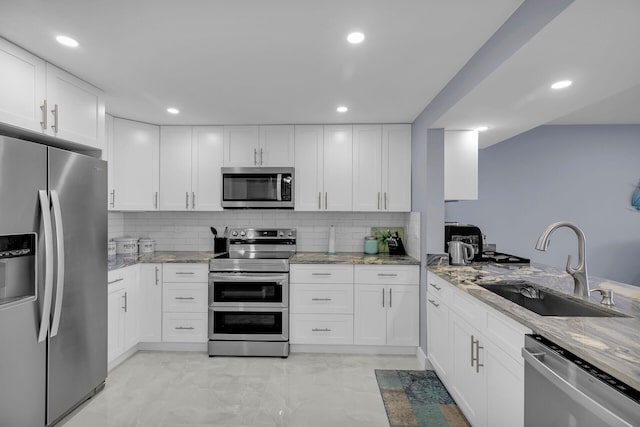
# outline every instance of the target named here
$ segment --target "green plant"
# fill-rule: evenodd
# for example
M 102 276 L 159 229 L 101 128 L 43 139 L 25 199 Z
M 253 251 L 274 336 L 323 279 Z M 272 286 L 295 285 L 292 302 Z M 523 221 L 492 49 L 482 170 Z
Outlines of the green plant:
M 385 231 L 376 231 L 376 236 L 378 243 L 384 245 L 382 246 L 387 246 L 387 239 L 392 236 L 392 232 L 388 229 Z

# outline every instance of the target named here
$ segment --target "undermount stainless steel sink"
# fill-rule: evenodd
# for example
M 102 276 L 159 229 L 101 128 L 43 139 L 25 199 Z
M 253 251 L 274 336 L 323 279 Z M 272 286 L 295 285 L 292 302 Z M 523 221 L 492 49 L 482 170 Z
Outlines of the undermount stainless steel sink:
M 630 317 L 623 314 L 573 297 L 559 292 L 555 292 L 549 289 L 536 284 L 525 281 L 500 281 L 490 284 L 478 284 L 483 288 L 488 290 L 521 306 L 542 316 L 583 317 Z

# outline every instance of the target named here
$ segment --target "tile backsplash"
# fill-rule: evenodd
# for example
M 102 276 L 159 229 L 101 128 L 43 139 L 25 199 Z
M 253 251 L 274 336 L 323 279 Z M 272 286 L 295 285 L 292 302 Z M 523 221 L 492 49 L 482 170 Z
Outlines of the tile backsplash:
M 156 240 L 156 250 L 198 250 L 211 251 L 213 246 L 212 234 L 209 227 L 216 227 L 220 236 L 226 227 L 287 227 L 296 228 L 298 233 L 298 251 L 326 251 L 328 246 L 329 225 L 334 225 L 336 229 L 336 251 L 341 252 L 363 252 L 364 237 L 370 235 L 371 227 L 387 226 L 408 228 L 410 223 L 414 226 L 409 213 L 369 213 L 347 212 L 305 212 L 270 210 L 230 210 L 218 212 L 109 212 L 109 238 L 119 237 L 125 235 L 135 237 L 148 237 Z

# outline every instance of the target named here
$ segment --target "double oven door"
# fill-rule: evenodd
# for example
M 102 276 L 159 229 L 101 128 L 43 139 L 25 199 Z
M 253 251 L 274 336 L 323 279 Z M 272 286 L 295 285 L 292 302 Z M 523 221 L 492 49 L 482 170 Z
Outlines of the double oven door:
M 249 341 L 287 341 L 289 337 L 289 319 L 288 315 L 289 287 L 288 273 L 211 272 L 209 276 L 209 298 L 208 327 L 210 340 Z

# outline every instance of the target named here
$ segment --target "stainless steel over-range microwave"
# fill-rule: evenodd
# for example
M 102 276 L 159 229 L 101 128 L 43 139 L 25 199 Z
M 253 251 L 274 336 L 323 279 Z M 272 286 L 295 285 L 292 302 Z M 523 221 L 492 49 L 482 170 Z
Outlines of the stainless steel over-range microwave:
M 222 197 L 221 204 L 223 208 L 252 208 L 256 209 L 267 208 L 294 209 L 294 168 L 290 167 L 222 167 L 221 171 L 222 175 Z

